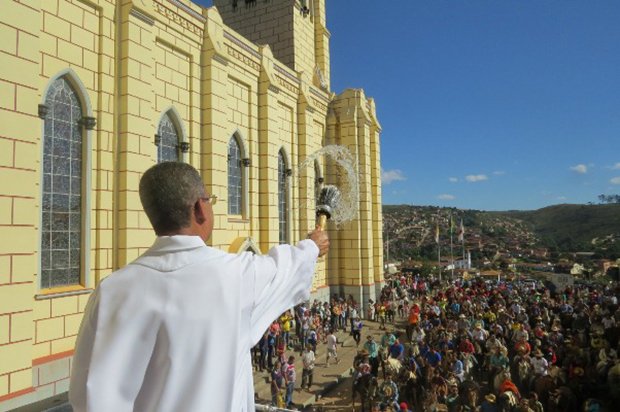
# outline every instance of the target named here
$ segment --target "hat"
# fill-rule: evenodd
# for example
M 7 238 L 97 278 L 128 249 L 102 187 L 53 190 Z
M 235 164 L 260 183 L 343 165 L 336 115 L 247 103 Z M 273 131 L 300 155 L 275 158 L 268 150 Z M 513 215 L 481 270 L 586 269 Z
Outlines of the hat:
M 409 410 L 408 409 L 408 406 L 406 402 L 401 402 L 400 405 L 400 410 L 405 411 Z
M 485 395 L 485 398 L 488 402 L 493 403 L 496 401 L 496 398 L 494 394 L 489 394 Z
M 543 355 L 540 349 L 537 349 L 534 354 L 536 356 L 541 356 Z

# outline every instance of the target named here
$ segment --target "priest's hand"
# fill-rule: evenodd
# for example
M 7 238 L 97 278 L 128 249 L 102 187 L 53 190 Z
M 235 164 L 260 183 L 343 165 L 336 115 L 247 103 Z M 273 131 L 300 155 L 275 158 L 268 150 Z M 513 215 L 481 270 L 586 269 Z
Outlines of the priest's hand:
M 319 257 L 323 256 L 328 252 L 330 243 L 329 238 L 327 232 L 323 230 L 318 226 L 314 231 L 310 232 L 308 236 L 309 239 L 313 240 L 319 249 Z

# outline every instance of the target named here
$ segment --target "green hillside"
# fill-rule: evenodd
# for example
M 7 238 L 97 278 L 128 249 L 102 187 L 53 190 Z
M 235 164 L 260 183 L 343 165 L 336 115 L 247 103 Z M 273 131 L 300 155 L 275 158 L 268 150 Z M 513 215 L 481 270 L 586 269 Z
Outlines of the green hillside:
M 620 244 L 620 204 L 587 205 L 560 204 L 533 211 L 488 212 L 488 213 L 525 221 L 547 246 L 555 246 L 561 251 L 592 250 L 610 248 L 617 249 Z
M 468 249 L 478 256 L 489 257 L 499 250 L 523 251 L 542 247 L 554 252 L 593 252 L 602 257 L 611 258 L 620 258 L 620 204 L 590 205 L 577 205 L 563 204 L 532 211 L 516 211 L 492 212 L 423 206 L 397 205 L 387 205 L 383 206 L 384 222 L 384 241 L 389 244 L 391 256 L 395 258 L 425 258 L 436 254 L 435 227 L 439 226 L 441 244 L 449 245 L 450 215 L 456 227 L 462 220 L 465 228 L 465 241 Z M 453 226 L 453 238 L 455 242 L 458 229 Z

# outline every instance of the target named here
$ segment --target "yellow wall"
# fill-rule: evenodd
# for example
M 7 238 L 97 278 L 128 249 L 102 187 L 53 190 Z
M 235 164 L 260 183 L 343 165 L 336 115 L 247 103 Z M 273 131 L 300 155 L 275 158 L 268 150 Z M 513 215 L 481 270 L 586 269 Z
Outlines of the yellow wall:
M 329 91 L 329 32 L 325 29 L 325 0 L 315 1 L 312 15 L 305 18 L 299 14 L 299 3 L 273 0 L 275 19 L 254 30 L 269 31 L 269 26 L 288 18 L 288 43 L 258 46 L 224 23 L 230 19 L 251 19 L 255 17 L 202 8 L 186 0 L 5 0 L 0 17 L 0 175 L 0 412 L 61 393 L 67 389 L 72 350 L 89 294 L 102 278 L 141 254 L 153 243 L 154 235 L 140 205 L 137 189 L 141 174 L 157 161 L 155 137 L 161 117 L 170 109 L 178 119 L 183 141 L 190 145 L 181 158 L 201 171 L 207 187 L 222 200 L 215 206 L 215 228 L 210 244 L 225 250 L 237 249 L 241 244 L 254 244 L 263 253 L 278 242 L 277 175 L 279 150 L 283 148 L 292 171 L 309 155 L 328 143 L 346 144 L 357 157 L 362 184 L 359 219 L 332 233 L 332 254 L 319 262 L 312 290 L 323 299 L 333 292 L 351 292 L 351 287 L 359 287 L 359 300 L 382 282 L 381 209 L 379 143 L 380 128 L 374 115 L 374 103 L 357 90 L 349 90 L 337 97 Z M 39 221 L 43 118 L 38 115 L 51 81 L 64 76 L 81 96 L 83 115 L 97 120 L 93 130 L 83 129 L 87 166 L 87 223 L 82 284 L 46 290 L 39 287 Z M 313 166 L 289 178 L 290 242 L 299 241 L 314 226 L 315 174 Z M 236 134 L 251 165 L 244 167 L 245 203 L 242 215 L 227 215 L 227 147 L 232 134 Z M 329 165 L 320 160 L 321 175 L 330 184 Z M 324 84 L 315 75 L 319 67 Z

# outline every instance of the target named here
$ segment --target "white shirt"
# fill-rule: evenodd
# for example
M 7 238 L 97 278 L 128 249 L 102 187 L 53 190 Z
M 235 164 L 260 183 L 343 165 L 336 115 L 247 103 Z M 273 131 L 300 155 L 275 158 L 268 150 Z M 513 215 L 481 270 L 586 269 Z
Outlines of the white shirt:
M 315 364 L 315 357 L 314 352 L 310 350 L 311 351 L 304 351 L 302 355 L 302 360 L 304 369 L 312 370 L 314 368 Z
M 535 357 L 531 358 L 530 362 L 533 368 L 535 374 L 544 375 L 548 374 L 547 373 L 548 368 L 548 364 L 547 360 L 543 357 L 537 358 L 539 357 Z
M 327 337 L 327 349 L 334 350 L 332 349 L 336 349 L 337 342 L 337 338 L 335 335 L 331 334 L 330 333 Z
M 188 412 L 209 410 L 243 412 L 254 411 L 254 393 L 250 350 L 273 320 L 288 308 L 308 299 L 318 250 L 313 240 L 302 240 L 297 247 L 282 245 L 272 248 L 267 255 L 231 254 L 206 246 L 200 238 L 195 236 L 158 237 L 151 249 L 135 261 L 104 279 L 91 296 L 84 315 L 74 354 L 69 398 L 75 412 L 171 411 Z

